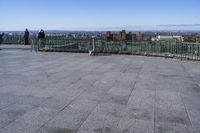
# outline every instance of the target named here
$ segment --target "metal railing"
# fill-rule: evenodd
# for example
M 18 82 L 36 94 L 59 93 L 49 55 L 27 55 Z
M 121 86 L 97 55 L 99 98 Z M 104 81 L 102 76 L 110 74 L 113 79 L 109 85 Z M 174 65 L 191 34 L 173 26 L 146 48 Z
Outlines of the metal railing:
M 200 60 L 200 44 L 198 43 L 185 43 L 173 41 L 137 41 L 139 42 L 133 41 L 108 41 L 96 39 L 94 42 L 94 52 L 97 53 L 101 53 L 122 54 L 127 54 L 140 55 L 153 56 L 172 57 L 181 58 L 196 60 Z M 93 40 L 91 39 L 70 39 L 72 40 L 66 39 L 33 39 L 31 42 L 32 48 L 38 51 L 56 51 L 65 52 L 63 51 L 70 52 L 87 52 L 92 49 L 93 49 Z

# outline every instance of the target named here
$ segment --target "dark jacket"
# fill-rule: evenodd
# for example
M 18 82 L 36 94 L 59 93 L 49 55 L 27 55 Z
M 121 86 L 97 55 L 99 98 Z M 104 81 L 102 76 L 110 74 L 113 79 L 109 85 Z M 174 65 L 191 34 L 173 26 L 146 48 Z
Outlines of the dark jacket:
M 24 35 L 24 38 L 27 39 L 29 38 L 29 32 L 26 28 Z
M 0 33 L 0 45 L 2 43 L 4 34 L 3 32 L 1 35 Z
M 44 39 L 45 38 L 45 34 L 44 30 L 41 30 L 38 34 L 38 39 Z

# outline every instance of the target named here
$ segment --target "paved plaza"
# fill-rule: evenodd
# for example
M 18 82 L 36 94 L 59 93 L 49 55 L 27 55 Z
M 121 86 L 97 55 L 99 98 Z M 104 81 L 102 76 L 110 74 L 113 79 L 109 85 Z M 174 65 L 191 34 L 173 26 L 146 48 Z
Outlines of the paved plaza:
M 75 53 L 60 53 L 36 52 L 28 50 L 7 48 L 0 51 L 0 133 L 96 133 L 200 133 L 200 62 L 190 61 L 182 61 L 178 59 L 168 59 L 156 57 L 151 57 L 127 55 L 87 56 L 89 54 Z

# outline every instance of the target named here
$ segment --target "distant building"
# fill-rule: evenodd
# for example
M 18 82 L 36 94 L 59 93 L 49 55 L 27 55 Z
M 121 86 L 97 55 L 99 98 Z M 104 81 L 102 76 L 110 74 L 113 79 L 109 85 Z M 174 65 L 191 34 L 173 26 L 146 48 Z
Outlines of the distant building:
M 142 41 L 144 37 L 144 35 L 139 32 L 135 32 L 137 33 L 133 33 L 132 36 L 132 40 L 135 41 Z
M 200 37 L 197 37 L 196 40 L 196 42 L 200 43 Z
M 182 36 L 173 36 L 173 40 L 174 39 L 179 42 L 183 42 L 184 40 Z
M 152 36 L 148 35 L 145 36 L 144 35 L 142 40 L 145 41 L 151 41 Z
M 107 33 L 103 35 L 104 40 L 109 41 L 113 41 L 114 39 L 114 35 L 109 31 L 107 32 L 105 32 Z
M 143 34 L 142 34 L 139 32 L 135 33 L 129 32 L 128 33 L 124 30 L 120 31 L 120 32 L 116 34 L 112 34 L 110 31 L 106 32 L 107 33 L 103 36 L 104 40 L 109 41 L 142 41 L 144 37 Z
M 172 41 L 183 42 L 184 41 L 182 36 L 175 36 L 171 35 L 173 36 L 161 35 L 156 36 L 158 37 L 154 37 L 153 36 L 152 41 Z
M 115 40 L 120 41 L 125 41 L 126 39 L 126 32 L 127 31 L 123 30 L 122 31 L 116 34 L 115 36 Z
M 200 39 L 198 37 L 192 36 L 184 36 L 184 42 L 194 42 L 192 43 L 196 42 L 200 42 Z
M 128 32 L 130 33 L 126 34 L 126 40 L 128 41 L 132 41 L 132 32 Z

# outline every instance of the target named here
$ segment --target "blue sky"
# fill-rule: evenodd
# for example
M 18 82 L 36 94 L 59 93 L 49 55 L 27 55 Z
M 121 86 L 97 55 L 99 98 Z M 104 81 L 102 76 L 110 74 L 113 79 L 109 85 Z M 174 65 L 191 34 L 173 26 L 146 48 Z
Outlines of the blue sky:
M 70 30 L 77 29 L 86 29 L 90 30 L 95 29 L 118 29 L 122 28 L 133 29 L 156 29 L 154 28 L 163 29 L 168 28 L 172 29 L 176 28 L 181 29 L 193 29 L 200 28 L 200 26 L 193 26 L 193 24 L 200 24 L 200 0 L 0 0 L 0 10 L 1 14 L 0 25 L 0 30 L 22 30 L 26 27 L 30 29 L 35 30 L 42 28 L 47 29 Z M 184 24 L 184 26 L 177 26 L 181 24 Z M 163 26 L 156 26 L 161 25 Z

